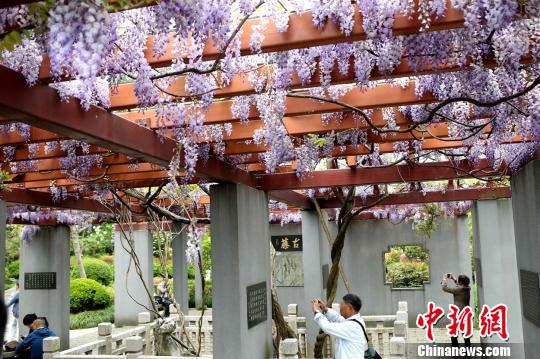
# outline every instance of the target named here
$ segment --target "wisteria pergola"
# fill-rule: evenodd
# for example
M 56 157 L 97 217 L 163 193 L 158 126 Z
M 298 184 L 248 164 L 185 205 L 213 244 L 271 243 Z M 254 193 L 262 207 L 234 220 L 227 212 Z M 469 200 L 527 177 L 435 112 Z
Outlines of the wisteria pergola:
M 490 8 L 481 2 L 409 1 L 321 2 L 239 1 L 204 1 L 197 5 L 208 14 L 182 8 L 181 2 L 166 1 L 135 4 L 76 2 L 47 7 L 48 32 L 32 31 L 42 25 L 30 1 L 3 1 L 4 38 L 21 28 L 26 31 L 11 52 L 4 51 L 4 65 L 0 70 L 0 99 L 3 128 L 1 137 L 3 169 L 8 173 L 2 196 L 7 202 L 95 211 L 107 210 L 92 198 L 109 187 L 119 189 L 157 186 L 165 179 L 175 177 L 181 183 L 235 182 L 269 192 L 271 198 L 302 208 L 312 208 L 308 189 L 340 186 L 422 182 L 468 178 L 499 179 L 525 164 L 538 146 L 538 40 L 537 3 L 504 2 Z M 459 188 L 453 182 L 448 191 L 419 195 L 418 187 L 389 195 L 380 205 L 469 200 L 511 196 L 508 187 Z M 322 158 L 342 160 L 320 167 Z M 339 206 L 328 198 L 323 207 Z M 75 99 L 65 101 L 71 95 L 81 98 L 82 105 Z M 68 14 L 79 14 L 79 19 L 69 20 Z
M 451 214 L 463 213 L 468 200 L 511 198 L 511 176 L 532 160 L 539 160 L 540 122 L 540 5 L 537 0 L 327 0 L 119 0 L 47 1 L 11 0 L 0 3 L 0 158 L 2 165 L 0 198 L 9 204 L 12 223 L 56 224 L 54 217 L 38 215 L 53 209 L 108 213 L 117 206 L 131 207 L 134 221 L 147 222 L 153 200 L 171 204 L 164 187 L 187 188 L 194 184 L 209 195 L 208 184 L 251 191 L 242 210 L 254 210 L 266 225 L 266 193 L 272 201 L 269 214 L 279 216 L 286 206 L 318 213 L 334 213 L 338 230 L 331 249 L 332 265 L 328 278 L 327 299 L 332 302 L 336 293 L 339 261 L 345 235 L 342 224 L 355 218 L 390 218 L 398 222 L 417 213 L 406 208 L 440 201 Z M 229 233 L 226 189 L 219 193 L 221 214 L 212 213 L 212 224 Z M 249 228 L 245 233 L 259 233 L 249 219 L 238 219 L 243 211 L 231 209 L 233 219 Z M 246 328 L 239 325 L 216 339 L 246 337 Z M 234 257 L 237 263 L 246 257 L 267 263 L 263 250 Z M 227 305 L 238 305 L 241 288 L 227 298 Z M 240 275 L 228 285 L 253 284 Z M 206 211 L 202 222 L 188 221 L 191 226 L 211 221 Z M 204 206 L 216 198 L 198 197 Z M 266 272 L 255 280 L 268 280 Z M 220 270 L 226 272 L 229 264 L 224 262 Z M 254 243 L 244 238 L 246 248 Z

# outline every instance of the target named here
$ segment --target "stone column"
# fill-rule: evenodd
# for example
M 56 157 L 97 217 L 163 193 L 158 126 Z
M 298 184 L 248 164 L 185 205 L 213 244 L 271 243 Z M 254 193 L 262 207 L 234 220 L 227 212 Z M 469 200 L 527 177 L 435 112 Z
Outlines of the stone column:
M 116 226 L 114 237 L 114 253 L 115 257 L 114 266 L 114 274 L 115 280 L 114 284 L 115 294 L 115 326 L 134 325 L 138 324 L 137 317 L 140 312 L 147 311 L 152 308 L 152 304 L 154 291 L 153 282 L 153 265 L 152 242 L 152 234 L 147 223 L 136 223 L 131 225 L 132 232 L 130 233 L 127 224 L 124 232 L 128 238 L 134 245 L 134 252 L 138 258 L 142 274 L 142 280 L 138 274 L 133 260 L 130 254 L 131 248 L 126 238 L 122 233 L 119 226 Z
M 187 272 L 186 245 L 186 230 L 182 231 L 183 224 L 179 223 L 174 223 L 172 230 L 173 237 L 172 241 L 173 257 L 174 296 L 183 313 L 188 314 L 189 308 L 188 277 Z
M 512 211 L 512 199 L 499 199 L 497 200 L 479 200 L 474 205 L 472 211 L 476 276 L 479 310 L 485 305 L 494 306 L 504 302 L 508 307 L 508 328 L 510 335 L 509 342 L 518 343 L 512 349 L 512 357 L 523 358 L 523 331 L 522 326 L 520 292 L 518 277 L 518 266 L 516 254 L 516 246 L 514 234 L 514 223 Z M 502 343 L 497 335 L 490 338 L 483 338 L 482 341 L 486 343 Z
M 272 356 L 271 331 L 270 264 L 270 250 L 269 223 L 267 197 L 264 192 L 238 184 L 226 183 L 211 186 L 211 219 L 213 274 L 213 353 L 215 359 L 238 359 L 265 358 Z M 248 327 L 248 286 L 260 284 L 262 288 L 259 292 L 259 309 L 262 309 L 262 321 L 255 325 Z
M 512 177 L 512 201 L 514 222 L 515 246 L 518 268 L 520 275 L 520 286 L 526 285 L 525 291 L 530 294 L 535 292 L 535 287 L 538 288 L 539 282 L 538 276 L 540 271 L 540 161 L 537 153 L 536 159 L 528 164 Z M 530 358 L 537 356 L 540 351 L 540 318 L 532 319 L 530 315 L 540 306 L 540 298 L 531 295 L 521 296 L 524 311 L 522 316 L 525 357 Z M 520 291 L 515 295 L 521 294 L 524 292 Z
M 302 211 L 302 225 L 304 276 L 304 296 L 305 300 L 308 304 L 302 303 L 305 309 L 306 321 L 306 330 L 307 354 L 308 358 L 313 356 L 313 348 L 319 328 L 313 319 L 313 315 L 309 303 L 313 298 L 321 298 L 325 300 L 323 285 L 323 277 L 321 255 L 321 230 L 318 215 L 316 211 L 307 211 Z
M 68 226 L 42 226 L 31 241 L 22 243 L 20 249 L 20 321 L 21 335 L 27 335 L 26 329 L 21 322 L 25 314 L 33 313 L 47 318 L 51 329 L 60 339 L 61 349 L 67 349 L 69 345 L 70 284 L 70 235 Z M 25 277 L 34 278 L 40 273 L 52 272 L 56 282 L 55 289 L 30 289 L 30 283 L 25 283 Z
M 6 206 L 4 201 L 0 200 L 0 278 L 3 283 L 5 276 L 5 271 L 6 265 L 5 261 L 6 251 Z M 0 295 L 3 299 L 5 295 L 4 292 L 4 287 L 2 284 L 0 287 Z
M 194 286 L 195 302 L 195 306 L 196 308 L 200 308 L 203 306 L 203 302 L 202 287 L 201 288 L 203 278 L 200 273 L 200 262 L 196 259 L 193 264 L 194 266 Z

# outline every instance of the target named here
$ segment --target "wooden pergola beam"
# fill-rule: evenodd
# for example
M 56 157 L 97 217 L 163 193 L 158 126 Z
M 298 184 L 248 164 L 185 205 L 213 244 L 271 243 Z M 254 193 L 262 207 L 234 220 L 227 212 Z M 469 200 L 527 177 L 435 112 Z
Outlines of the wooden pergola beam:
M 302 189 L 324 187 L 356 185 L 368 185 L 394 183 L 445 180 L 472 177 L 471 172 L 474 176 L 483 178 L 500 176 L 506 168 L 502 166 L 500 170 L 494 170 L 485 159 L 476 164 L 472 165 L 466 161 L 461 161 L 455 165 L 449 162 L 440 162 L 426 163 L 421 165 L 413 164 L 398 165 L 388 167 L 345 169 L 339 169 L 313 172 L 308 175 L 300 177 L 295 173 L 266 174 L 258 176 L 258 188 L 268 191 L 291 189 Z
M 164 167 L 169 165 L 177 146 L 176 142 L 168 138 L 161 138 L 153 131 L 121 118 L 103 109 L 92 106 L 86 111 L 82 109 L 77 101 L 61 102 L 54 89 L 44 85 L 28 87 L 20 74 L 0 65 L 0 76 L 6 85 L 0 88 L 0 115 L 12 120 L 22 122 L 71 138 L 80 140 L 140 159 L 146 162 L 154 163 Z M 211 157 L 206 163 L 199 163 L 196 168 L 196 172 L 217 181 L 231 181 L 245 184 L 254 187 L 256 182 L 250 174 Z
M 51 194 L 47 192 L 13 188 L 8 190 L 0 190 L 0 199 L 10 203 L 30 205 L 52 208 L 80 210 L 85 211 L 107 213 L 111 213 L 108 209 L 98 201 L 86 198 L 79 198 L 69 197 L 65 200 L 54 202 L 52 200 Z
M 262 53 L 282 51 L 318 46 L 365 40 L 367 36 L 363 28 L 362 16 L 357 5 L 352 5 L 355 7 L 354 26 L 350 35 L 346 36 L 340 31 L 339 26 L 329 20 L 321 31 L 313 26 L 311 10 L 301 14 L 293 13 L 289 14 L 289 25 L 287 31 L 283 32 L 278 31 L 273 21 L 270 21 L 263 32 L 264 37 L 260 47 Z M 428 31 L 436 31 L 460 28 L 464 27 L 464 18 L 462 12 L 448 5 L 444 16 L 432 20 Z M 418 12 L 409 16 L 398 15 L 394 16 L 393 35 L 410 35 L 418 32 L 422 26 L 422 22 L 418 18 Z M 153 68 L 170 66 L 174 58 L 172 44 L 167 45 L 164 56 L 158 58 L 152 55 L 155 40 L 154 36 L 149 36 L 147 40 L 147 48 L 145 55 L 148 62 Z M 253 18 L 246 21 L 242 27 L 242 33 L 240 37 L 240 52 L 242 56 L 251 55 L 250 40 L 255 28 L 262 22 L 269 19 Z M 203 60 L 214 60 L 221 54 L 220 50 L 209 40 L 203 51 Z M 46 57 L 41 69 L 39 77 L 42 81 L 50 81 L 50 63 Z M 16 3 L 16 0 L 7 0 L 11 3 Z
M 371 195 L 366 197 L 365 201 L 359 197 L 355 197 L 355 207 L 361 207 L 379 201 L 378 206 L 414 204 L 419 204 L 443 202 L 466 201 L 490 199 L 511 198 L 511 189 L 508 185 L 507 187 L 491 187 L 479 188 L 457 189 L 449 189 L 444 192 L 440 191 L 415 192 L 397 193 L 391 194 L 384 198 L 382 195 Z M 325 209 L 340 208 L 342 203 L 336 198 L 318 199 L 320 207 Z

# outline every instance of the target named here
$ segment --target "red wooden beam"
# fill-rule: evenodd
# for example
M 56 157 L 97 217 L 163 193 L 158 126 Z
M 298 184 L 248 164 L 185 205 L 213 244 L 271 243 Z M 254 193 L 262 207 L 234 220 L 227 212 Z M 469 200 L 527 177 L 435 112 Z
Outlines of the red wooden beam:
M 9 190 L 0 190 L 0 199 L 10 203 L 33 205 L 43 207 L 65 209 L 71 209 L 94 212 L 111 213 L 108 209 L 99 202 L 95 200 L 84 198 L 77 199 L 73 197 L 69 197 L 65 200 L 58 202 L 53 202 L 51 194 L 47 192 L 18 189 L 13 188 Z
M 310 199 L 306 196 L 300 193 L 290 190 L 278 190 L 276 191 L 269 191 L 268 193 L 269 197 L 280 202 L 286 203 L 286 204 L 295 206 L 302 209 L 312 209 L 313 205 Z
M 427 163 L 420 165 L 400 165 L 388 167 L 348 169 L 342 169 L 318 171 L 299 177 L 296 173 L 268 174 L 258 176 L 258 188 L 268 191 L 290 189 L 300 189 L 324 187 L 355 185 L 366 185 L 407 182 L 440 180 L 472 177 L 466 173 L 473 171 L 476 177 L 492 177 L 500 175 L 502 171 L 494 171 L 486 161 L 482 160 L 475 166 L 463 161 L 455 166 L 448 162 Z
M 418 204 L 444 202 L 465 201 L 506 198 L 511 198 L 511 188 L 509 187 L 495 187 L 460 189 L 450 189 L 443 192 L 439 191 L 427 192 L 426 193 L 420 192 L 394 193 L 381 200 L 378 205 L 382 206 L 389 205 Z M 326 209 L 335 208 L 340 208 L 342 203 L 336 198 L 319 199 L 319 203 L 321 207 Z M 365 201 L 359 197 L 355 198 L 355 207 L 361 207 L 371 203 L 374 203 L 382 197 L 382 195 L 373 195 L 367 197 Z
M 176 142 L 168 138 L 160 139 L 157 134 L 150 130 L 124 119 L 96 106 L 92 106 L 86 111 L 82 109 L 77 101 L 73 99 L 68 102 L 61 102 L 55 90 L 46 85 L 39 85 L 28 88 L 21 74 L 0 65 L 0 77 L 5 85 L 0 87 L 0 115 L 10 119 L 26 123 L 58 134 L 110 149 L 145 161 L 167 167 L 176 148 Z M 196 169 L 198 173 L 218 181 L 229 181 L 241 183 L 254 187 L 256 182 L 249 173 L 242 171 L 214 158 L 210 158 L 206 163 L 199 163 Z
M 273 21 L 270 20 L 263 33 L 264 39 L 261 43 L 261 51 L 265 53 L 347 42 L 365 40 L 367 36 L 363 27 L 362 15 L 355 4 L 354 26 L 350 35 L 346 36 L 340 31 L 339 26 L 329 21 L 321 31 L 313 26 L 311 10 L 301 14 L 291 13 L 289 17 L 289 25 L 287 31 L 283 32 L 278 31 Z M 435 31 L 462 28 L 464 23 L 462 12 L 448 5 L 444 17 L 432 20 L 428 31 Z M 422 26 L 422 22 L 418 20 L 418 12 L 410 16 L 396 15 L 394 19 L 393 28 L 393 35 L 405 35 L 417 33 Z M 165 55 L 159 58 L 153 57 L 153 50 L 154 36 L 149 36 L 145 55 L 150 65 L 154 67 L 171 66 L 173 58 L 173 44 L 168 44 Z M 246 21 L 242 28 L 242 34 L 240 38 L 240 54 L 245 55 L 251 55 L 250 41 L 256 25 L 268 19 L 254 18 Z M 208 41 L 203 52 L 203 60 L 214 60 L 221 54 L 220 50 L 214 46 L 212 41 Z M 40 72 L 40 80 L 50 80 L 49 62 L 45 60 Z M 7 0 L 13 2 L 17 0 Z

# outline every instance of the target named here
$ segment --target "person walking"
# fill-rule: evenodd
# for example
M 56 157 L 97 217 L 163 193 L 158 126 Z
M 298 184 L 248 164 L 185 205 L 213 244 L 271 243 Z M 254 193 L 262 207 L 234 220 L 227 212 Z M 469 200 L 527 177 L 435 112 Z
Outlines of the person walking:
M 19 323 L 19 298 L 20 294 L 19 289 L 19 282 L 16 282 L 15 288 L 15 292 L 10 300 L 6 305 L 7 309 L 12 305 L 12 319 L 8 329 L 8 333 L 5 337 L 9 340 L 18 340 L 19 332 L 18 321 Z
M 365 323 L 359 313 L 362 305 L 361 299 L 356 294 L 346 294 L 342 299 L 340 306 L 340 314 L 329 308 L 319 299 L 312 300 L 312 308 L 315 315 L 314 319 L 318 326 L 327 334 L 336 337 L 335 359 L 363 359 L 365 352 L 368 348 L 365 332 Z

